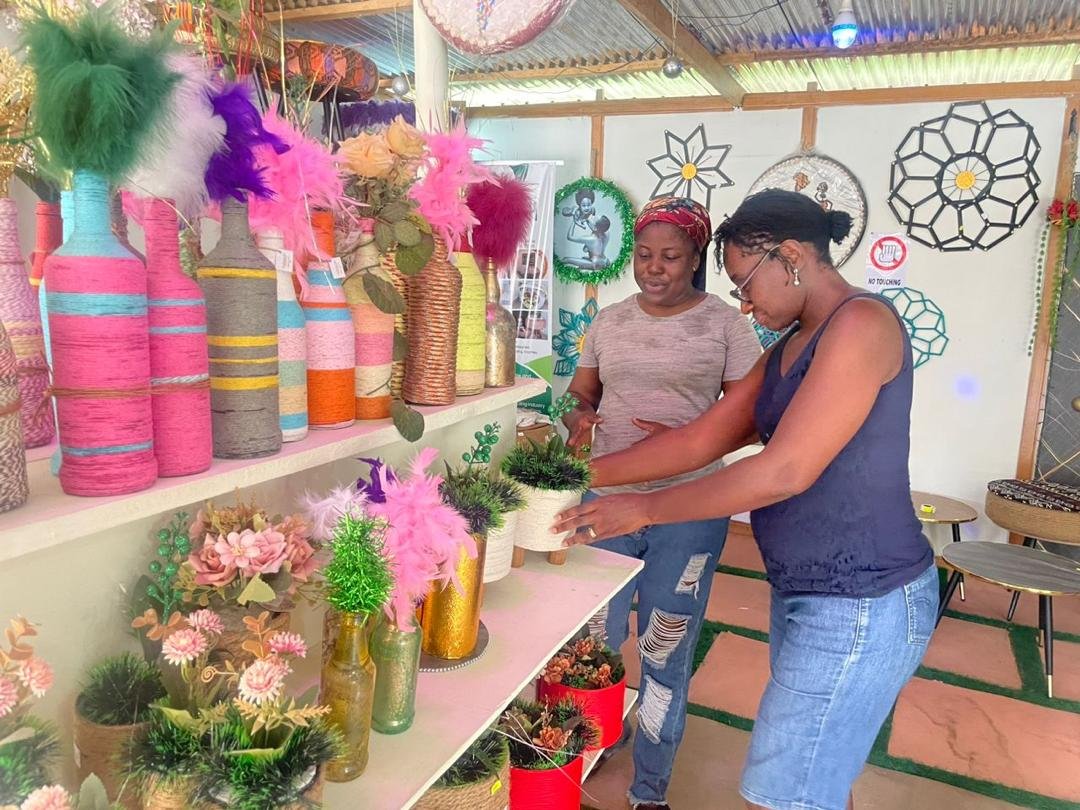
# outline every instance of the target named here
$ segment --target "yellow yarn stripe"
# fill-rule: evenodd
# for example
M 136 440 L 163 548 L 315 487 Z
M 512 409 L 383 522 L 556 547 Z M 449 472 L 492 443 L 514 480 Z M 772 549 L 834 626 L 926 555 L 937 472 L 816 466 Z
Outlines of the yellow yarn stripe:
M 256 336 L 217 336 L 211 335 L 207 337 L 208 346 L 221 347 L 237 347 L 241 348 L 252 347 L 256 347 L 277 346 L 278 338 L 276 334 Z
M 278 361 L 277 354 L 263 358 L 218 358 L 210 357 L 209 360 L 211 364 L 236 364 L 251 365 L 264 364 Z
M 276 387 L 278 383 L 278 375 L 257 377 L 210 377 L 210 384 L 212 389 L 234 391 L 263 389 Z
M 276 279 L 277 271 L 273 270 L 264 270 L 233 268 L 199 268 L 197 271 L 197 278 L 238 278 L 261 279 Z

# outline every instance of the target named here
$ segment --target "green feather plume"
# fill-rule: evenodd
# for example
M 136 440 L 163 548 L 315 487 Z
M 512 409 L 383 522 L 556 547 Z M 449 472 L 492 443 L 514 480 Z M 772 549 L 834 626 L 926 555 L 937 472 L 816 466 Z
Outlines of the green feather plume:
M 179 77 L 169 70 L 164 57 L 173 50 L 172 30 L 155 31 L 147 41 L 135 40 L 124 33 L 114 21 L 119 13 L 112 1 L 99 7 L 86 3 L 81 14 L 70 24 L 50 18 L 43 8 L 24 29 L 23 44 L 28 50 L 28 62 L 36 74 L 37 94 L 32 112 L 36 132 L 58 163 L 68 170 L 91 170 L 117 183 L 137 159 L 142 142 L 155 123 Z

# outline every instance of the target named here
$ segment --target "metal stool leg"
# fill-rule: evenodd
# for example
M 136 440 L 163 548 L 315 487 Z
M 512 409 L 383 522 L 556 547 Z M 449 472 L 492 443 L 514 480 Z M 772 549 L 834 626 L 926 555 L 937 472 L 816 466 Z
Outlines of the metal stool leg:
M 961 542 L 961 533 L 959 524 L 954 523 L 951 527 L 952 533 L 952 540 L 954 543 Z M 966 597 L 964 584 L 964 576 L 961 574 L 959 582 L 959 593 L 961 601 L 966 601 Z
M 954 571 L 949 578 L 945 591 L 941 599 L 935 627 L 939 625 L 941 620 L 954 593 L 961 579 L 962 575 L 959 571 Z
M 1044 654 L 1048 697 L 1053 697 L 1052 681 L 1053 669 L 1053 630 L 1052 607 L 1052 597 L 1045 595 L 1040 595 L 1040 612 L 1042 616 L 1042 627 Z
M 1009 609 L 1007 615 L 1007 621 L 1011 623 L 1018 605 L 1020 595 L 1020 591 L 1014 591 L 1012 597 Z M 1033 538 L 1025 537 L 1023 544 L 1024 546 L 1033 548 L 1036 544 L 1036 542 Z

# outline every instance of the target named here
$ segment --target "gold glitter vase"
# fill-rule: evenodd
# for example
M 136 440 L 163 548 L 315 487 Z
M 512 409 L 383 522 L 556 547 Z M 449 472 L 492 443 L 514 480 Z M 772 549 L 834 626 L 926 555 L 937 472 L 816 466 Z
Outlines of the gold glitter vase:
M 485 387 L 508 387 L 515 385 L 517 323 L 513 315 L 500 303 L 501 293 L 496 265 L 489 259 L 484 272 L 486 292 L 486 323 L 485 342 L 486 348 Z
M 375 686 L 372 721 L 372 727 L 382 734 L 395 734 L 403 732 L 412 725 L 415 715 L 415 702 L 421 650 L 422 630 L 412 622 L 412 616 L 405 619 L 411 623 L 409 628 L 402 629 L 381 614 L 372 635 L 371 652 L 378 675 Z
M 345 753 L 329 762 L 326 767 L 326 778 L 333 782 L 348 782 L 360 776 L 367 766 L 376 670 L 369 652 L 368 635 L 365 625 L 369 618 L 366 614 L 343 613 L 332 656 L 329 662 L 323 669 L 321 703 L 330 706 L 328 722 L 340 731 L 344 739 Z
M 461 550 L 455 572 L 461 587 L 460 591 L 452 584 L 433 583 L 425 602 L 422 614 L 423 652 L 435 657 L 450 660 L 457 660 L 469 656 L 475 648 L 479 631 L 481 594 L 486 546 L 486 536 L 474 535 L 477 547 L 477 556 L 470 559 L 465 549 Z

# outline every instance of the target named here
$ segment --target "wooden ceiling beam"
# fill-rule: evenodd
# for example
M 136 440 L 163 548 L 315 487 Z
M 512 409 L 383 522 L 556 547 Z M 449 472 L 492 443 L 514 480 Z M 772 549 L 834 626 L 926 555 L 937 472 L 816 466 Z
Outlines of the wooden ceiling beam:
M 286 22 L 322 22 L 346 19 L 354 19 L 398 12 L 412 14 L 412 0 L 350 0 L 346 2 L 332 2 L 307 6 L 286 8 L 280 11 L 276 8 L 268 8 L 265 13 L 270 20 L 282 20 Z
M 720 63 L 708 48 L 684 25 L 680 23 L 675 25 L 676 39 L 675 51 L 685 62 L 687 66 L 693 68 L 706 83 L 725 99 L 735 106 L 741 105 L 745 90 L 737 81 L 727 66 Z M 655 36 L 663 42 L 670 41 L 673 29 L 673 19 L 670 12 L 661 0 L 619 0 L 620 4 L 637 19 Z

